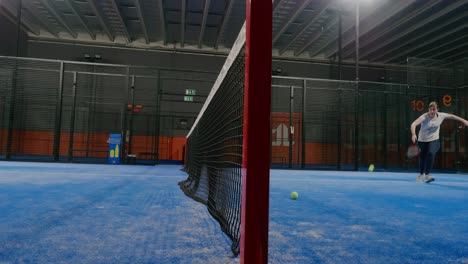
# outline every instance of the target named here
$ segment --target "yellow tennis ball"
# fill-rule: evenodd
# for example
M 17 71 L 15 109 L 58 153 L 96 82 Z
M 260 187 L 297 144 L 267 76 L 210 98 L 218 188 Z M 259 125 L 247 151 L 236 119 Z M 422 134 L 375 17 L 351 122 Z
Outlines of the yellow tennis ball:
M 369 172 L 373 172 L 375 168 L 374 164 L 370 164 L 370 165 L 368 169 Z
M 291 192 L 290 197 L 291 199 L 296 200 L 298 197 L 298 193 L 296 192 Z

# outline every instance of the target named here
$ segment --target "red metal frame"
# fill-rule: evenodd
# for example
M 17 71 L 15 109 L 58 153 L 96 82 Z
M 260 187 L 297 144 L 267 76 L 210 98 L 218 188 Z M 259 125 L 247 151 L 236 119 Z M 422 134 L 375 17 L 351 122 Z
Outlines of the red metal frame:
M 246 0 L 246 35 L 245 58 L 245 82 L 244 105 L 243 150 L 242 179 L 241 240 L 241 253 L 240 262 L 245 264 L 252 263 L 268 263 L 268 232 L 269 210 L 269 176 L 271 135 L 270 124 L 271 100 L 272 29 L 272 0 Z

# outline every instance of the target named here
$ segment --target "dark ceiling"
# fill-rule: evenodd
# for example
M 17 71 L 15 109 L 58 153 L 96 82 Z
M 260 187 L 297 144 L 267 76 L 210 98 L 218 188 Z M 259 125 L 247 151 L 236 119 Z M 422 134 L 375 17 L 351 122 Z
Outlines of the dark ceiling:
M 340 24 L 341 20 L 341 52 L 343 60 L 353 61 L 355 57 L 355 40 L 356 2 L 359 1 L 359 47 L 360 61 L 373 63 L 404 64 L 409 57 L 454 61 L 468 57 L 468 1 L 460 0 L 276 0 L 273 5 L 273 54 L 275 58 L 327 60 L 338 58 L 339 48 Z M 245 0 L 21 0 L 0 0 L 0 15 L 5 16 L 13 22 L 17 23 L 18 8 L 21 4 L 21 27 L 32 41 L 72 42 L 151 49 L 164 49 L 224 54 L 229 51 L 245 19 Z

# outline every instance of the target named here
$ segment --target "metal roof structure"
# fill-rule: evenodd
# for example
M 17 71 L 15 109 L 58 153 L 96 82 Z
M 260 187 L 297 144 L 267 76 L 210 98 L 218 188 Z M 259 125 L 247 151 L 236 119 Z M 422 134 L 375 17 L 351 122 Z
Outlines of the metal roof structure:
M 327 60 L 338 57 L 340 42 L 342 59 L 352 61 L 355 57 L 356 21 L 359 17 L 359 57 L 361 61 L 372 63 L 405 64 L 407 57 L 454 61 L 468 56 L 468 0 L 285 0 L 275 0 L 273 6 L 273 57 L 278 58 L 293 58 Z M 0 14 L 17 23 L 19 14 L 21 26 L 31 40 L 62 42 L 70 42 L 151 49 L 185 50 L 210 53 L 227 53 L 232 46 L 245 19 L 245 0 L 0 0 Z

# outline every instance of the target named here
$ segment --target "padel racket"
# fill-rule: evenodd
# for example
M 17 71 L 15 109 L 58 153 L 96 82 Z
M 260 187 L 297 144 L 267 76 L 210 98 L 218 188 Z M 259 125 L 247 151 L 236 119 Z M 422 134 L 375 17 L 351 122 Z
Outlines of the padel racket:
M 415 144 L 411 144 L 408 148 L 407 153 L 407 157 L 411 159 L 412 158 L 417 157 L 419 154 L 419 148 L 417 144 L 417 143 Z

